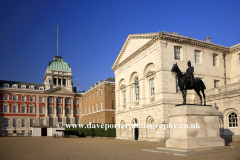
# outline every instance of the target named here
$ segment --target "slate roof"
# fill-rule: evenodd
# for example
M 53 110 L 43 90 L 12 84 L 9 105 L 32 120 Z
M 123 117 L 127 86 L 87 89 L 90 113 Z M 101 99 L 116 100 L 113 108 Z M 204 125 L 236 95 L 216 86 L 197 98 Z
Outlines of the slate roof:
M 44 87 L 45 89 L 45 84 L 37 83 L 22 82 L 14 81 L 0 80 L 0 87 L 4 87 L 4 84 L 9 84 L 9 88 L 12 88 L 12 85 L 17 84 L 19 89 L 20 87 L 21 89 L 21 85 L 26 85 L 26 89 L 29 89 L 29 86 L 34 86 L 34 89 L 39 90 L 39 87 Z
M 112 78 L 110 77 L 104 80 L 105 81 L 115 82 L 115 78 Z

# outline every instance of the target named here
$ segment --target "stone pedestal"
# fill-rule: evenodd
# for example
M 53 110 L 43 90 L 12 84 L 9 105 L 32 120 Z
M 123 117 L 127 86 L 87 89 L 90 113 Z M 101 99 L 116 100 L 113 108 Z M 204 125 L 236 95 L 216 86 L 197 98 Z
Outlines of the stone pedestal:
M 170 138 L 166 142 L 166 148 L 187 149 L 196 149 L 214 147 L 220 147 L 225 146 L 225 141 L 220 137 L 219 132 L 219 117 L 221 113 L 217 111 L 214 107 L 210 106 L 190 105 L 181 105 L 174 107 L 170 114 L 170 124 L 177 126 L 175 130 L 173 125 L 170 131 Z

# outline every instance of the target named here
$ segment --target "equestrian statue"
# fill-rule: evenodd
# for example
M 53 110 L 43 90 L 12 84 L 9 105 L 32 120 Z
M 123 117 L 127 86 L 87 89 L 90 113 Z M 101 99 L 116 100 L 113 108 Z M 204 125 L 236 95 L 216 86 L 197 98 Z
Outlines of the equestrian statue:
M 194 69 L 195 68 L 191 66 L 191 62 L 189 60 L 188 62 L 188 69 L 186 70 L 186 74 L 183 74 L 177 65 L 177 63 L 175 64 L 173 64 L 171 71 L 173 73 L 177 76 L 178 84 L 179 87 L 182 94 L 183 100 L 183 104 L 187 104 L 186 103 L 187 90 L 192 90 L 193 88 L 199 97 L 202 105 L 202 97 L 200 93 L 201 90 L 204 100 L 204 105 L 206 105 L 206 103 L 204 89 L 206 89 L 204 82 L 200 79 L 198 78 L 194 78 L 194 73 L 193 75 Z

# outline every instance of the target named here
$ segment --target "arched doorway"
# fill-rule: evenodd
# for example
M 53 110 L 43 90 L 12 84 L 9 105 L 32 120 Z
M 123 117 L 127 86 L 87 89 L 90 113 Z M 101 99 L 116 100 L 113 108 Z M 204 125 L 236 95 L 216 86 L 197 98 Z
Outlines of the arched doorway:
M 133 119 L 133 138 L 134 140 L 138 140 L 139 134 L 138 122 L 137 119 Z

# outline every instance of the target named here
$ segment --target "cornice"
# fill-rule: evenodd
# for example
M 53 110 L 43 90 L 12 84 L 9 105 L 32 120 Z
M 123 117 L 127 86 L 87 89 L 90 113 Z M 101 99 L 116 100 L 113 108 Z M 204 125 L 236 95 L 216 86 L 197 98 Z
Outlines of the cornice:
M 152 38 L 152 40 L 151 40 L 141 47 L 136 51 L 124 60 L 121 63 L 117 64 L 121 56 L 117 57 L 117 59 L 112 69 L 114 71 L 135 57 L 140 53 L 147 49 L 151 46 L 157 41 L 160 40 L 164 40 L 164 41 L 176 43 L 181 44 L 194 46 L 198 47 L 212 50 L 221 52 L 228 53 L 232 52 L 229 47 L 227 47 L 211 43 L 195 39 L 178 35 L 174 35 L 169 33 L 163 32 L 159 32 L 159 34 L 158 35 L 154 35 L 148 36 Z M 123 48 L 120 52 L 119 54 L 123 54 L 129 42 L 133 37 L 129 36 L 126 43 L 125 43 Z M 239 47 L 231 49 L 234 51 L 240 49 L 240 47 Z M 136 36 L 136 38 L 140 38 L 142 36 Z M 118 65 L 115 65 L 116 64 Z

